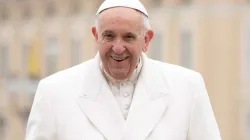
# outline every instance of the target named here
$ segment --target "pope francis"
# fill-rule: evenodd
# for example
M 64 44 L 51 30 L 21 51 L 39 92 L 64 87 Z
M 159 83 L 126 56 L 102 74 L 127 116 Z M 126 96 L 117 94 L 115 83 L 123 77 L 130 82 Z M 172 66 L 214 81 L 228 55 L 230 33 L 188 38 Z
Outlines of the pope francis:
M 29 118 L 26 133 L 26 140 L 221 140 L 219 131 L 202 77 L 199 73 L 174 65 L 153 60 L 147 57 L 145 53 L 154 34 L 150 26 L 149 15 L 143 5 L 139 0 L 105 0 L 97 11 L 95 24 L 91 30 L 95 40 L 98 52 L 94 58 L 71 68 L 59 72 L 43 79 L 39 83 Z

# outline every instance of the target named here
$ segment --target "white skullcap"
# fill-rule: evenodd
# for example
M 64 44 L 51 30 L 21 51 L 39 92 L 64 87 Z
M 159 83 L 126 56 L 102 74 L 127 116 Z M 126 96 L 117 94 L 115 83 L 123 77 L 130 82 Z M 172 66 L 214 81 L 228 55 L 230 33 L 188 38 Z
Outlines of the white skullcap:
M 98 10 L 96 14 L 96 15 L 100 14 L 103 10 L 114 7 L 126 7 L 130 8 L 135 9 L 143 13 L 147 16 L 148 16 L 148 14 L 145 8 L 142 3 L 138 0 L 105 0 L 101 5 Z

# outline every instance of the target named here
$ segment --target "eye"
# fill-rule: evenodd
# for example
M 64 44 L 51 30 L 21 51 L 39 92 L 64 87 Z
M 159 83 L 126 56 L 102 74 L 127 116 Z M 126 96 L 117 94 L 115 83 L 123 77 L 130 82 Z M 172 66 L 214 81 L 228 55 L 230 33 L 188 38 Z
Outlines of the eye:
M 108 34 L 104 34 L 103 37 L 105 40 L 112 40 L 115 36 L 113 34 L 107 33 Z
M 128 41 L 132 41 L 136 39 L 136 38 L 133 34 L 129 34 L 125 36 L 125 40 Z

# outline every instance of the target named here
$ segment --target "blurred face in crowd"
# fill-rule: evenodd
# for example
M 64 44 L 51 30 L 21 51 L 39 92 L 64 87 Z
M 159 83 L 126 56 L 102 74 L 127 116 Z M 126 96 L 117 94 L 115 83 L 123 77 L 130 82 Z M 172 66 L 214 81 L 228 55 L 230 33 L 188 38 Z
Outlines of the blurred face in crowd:
M 112 8 L 105 10 L 101 13 L 100 13 L 98 18 L 96 27 L 92 27 L 92 32 L 95 38 L 101 59 L 103 67 L 108 74 L 112 77 L 117 80 L 123 80 L 129 78 L 133 71 L 136 67 L 142 52 L 146 52 L 148 48 L 148 45 L 153 36 L 153 32 L 150 30 L 146 30 L 143 21 L 142 14 L 139 12 L 133 9 L 122 7 L 115 7 L 117 8 Z

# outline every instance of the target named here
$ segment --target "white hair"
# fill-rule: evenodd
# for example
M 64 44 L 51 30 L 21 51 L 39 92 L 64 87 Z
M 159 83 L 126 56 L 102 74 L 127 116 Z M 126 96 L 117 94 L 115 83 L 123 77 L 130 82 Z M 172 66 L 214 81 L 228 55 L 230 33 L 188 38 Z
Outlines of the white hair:
M 144 28 L 147 30 L 145 31 L 150 30 L 151 30 L 150 20 L 149 19 L 146 15 L 142 13 L 141 16 L 142 14 L 142 18 L 144 26 Z
M 151 30 L 151 27 L 149 18 L 144 14 L 140 12 L 141 14 L 142 20 L 144 27 L 144 33 L 145 33 L 149 30 Z M 95 26 L 98 33 L 99 31 L 99 15 L 98 13 L 96 20 L 95 21 Z

